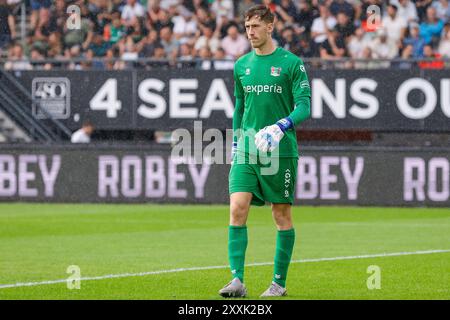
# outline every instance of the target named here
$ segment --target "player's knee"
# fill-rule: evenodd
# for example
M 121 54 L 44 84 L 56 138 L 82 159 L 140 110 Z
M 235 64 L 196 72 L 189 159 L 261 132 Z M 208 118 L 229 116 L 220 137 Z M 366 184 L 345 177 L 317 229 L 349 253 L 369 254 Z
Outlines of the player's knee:
M 292 219 L 291 215 L 290 210 L 273 210 L 273 217 L 278 229 L 283 230 L 292 228 Z
M 247 203 L 240 201 L 232 201 L 230 205 L 230 212 L 232 223 L 240 225 L 245 224 L 246 219 L 248 214 L 249 206 Z

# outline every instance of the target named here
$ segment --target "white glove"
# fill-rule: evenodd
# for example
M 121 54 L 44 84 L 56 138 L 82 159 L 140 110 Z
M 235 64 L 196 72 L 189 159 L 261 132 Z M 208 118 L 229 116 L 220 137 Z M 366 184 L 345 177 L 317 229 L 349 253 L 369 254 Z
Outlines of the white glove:
M 260 130 L 255 136 L 255 144 L 258 150 L 265 152 L 271 152 L 277 148 L 280 142 L 284 135 L 284 133 L 278 125 L 274 124 L 275 125 L 267 126 Z

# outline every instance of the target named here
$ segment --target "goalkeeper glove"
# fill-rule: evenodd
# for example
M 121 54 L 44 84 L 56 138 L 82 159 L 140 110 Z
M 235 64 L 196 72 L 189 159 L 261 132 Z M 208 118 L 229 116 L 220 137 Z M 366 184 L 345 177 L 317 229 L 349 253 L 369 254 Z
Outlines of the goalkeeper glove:
M 260 130 L 255 136 L 255 144 L 258 150 L 265 152 L 269 151 L 270 152 L 274 151 L 278 146 L 286 131 L 294 126 L 293 121 L 288 117 L 279 120 L 275 125 L 267 126 Z

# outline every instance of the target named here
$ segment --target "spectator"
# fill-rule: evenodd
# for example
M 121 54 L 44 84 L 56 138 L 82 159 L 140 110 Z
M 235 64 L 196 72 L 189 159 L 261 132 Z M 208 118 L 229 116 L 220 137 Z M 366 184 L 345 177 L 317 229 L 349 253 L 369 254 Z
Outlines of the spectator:
M 348 52 L 350 56 L 354 59 L 362 59 L 364 54 L 364 49 L 369 46 L 369 41 L 368 37 L 365 36 L 365 32 L 363 28 L 359 26 L 355 31 L 354 35 L 351 36 L 348 42 Z
M 243 29 L 243 26 L 243 24 L 239 26 L 237 23 L 233 20 L 229 20 L 227 16 L 222 16 L 220 19 L 218 24 L 216 25 L 215 36 L 219 38 L 220 39 L 222 39 L 228 36 L 228 30 L 231 26 L 235 26 L 240 34 Z M 239 27 L 241 27 L 242 29 L 241 31 L 240 31 Z
M 436 10 L 436 14 L 438 18 L 439 19 L 445 21 L 450 21 L 450 8 L 449 1 L 447 0 L 436 0 L 432 3 L 432 7 Z
M 221 44 L 222 48 L 224 48 L 226 55 L 230 56 L 234 59 L 238 58 L 249 50 L 249 45 L 248 41 L 244 35 L 239 34 L 238 30 L 236 26 L 233 25 L 228 28 L 228 35 L 222 40 Z
M 299 36 L 299 54 L 297 54 L 301 57 L 310 58 L 314 57 L 314 53 L 313 49 L 311 45 L 311 40 L 305 35 L 303 34 Z
M 426 13 L 428 9 L 432 4 L 433 0 L 416 0 L 415 3 L 418 15 L 420 21 L 422 21 L 427 18 L 426 17 L 427 14 Z
M 396 6 L 398 10 L 397 14 L 404 19 L 408 23 L 412 22 L 413 21 L 418 21 L 418 16 L 416 7 L 412 1 L 410 0 L 391 0 L 390 3 Z
M 441 60 L 441 55 L 438 53 L 436 53 L 431 45 L 425 45 L 424 49 L 424 53 L 423 57 L 427 59 L 428 60 L 420 61 L 418 64 L 421 69 L 443 69 L 444 67 L 444 61 Z
M 327 40 L 322 43 L 320 49 L 320 57 L 326 60 L 344 58 L 347 54 L 346 45 L 344 37 L 338 32 L 335 27 L 329 34 Z
M 160 42 L 163 47 L 165 51 L 165 56 L 170 59 L 175 60 L 178 54 L 179 42 L 174 37 L 171 28 L 167 26 L 164 26 L 160 31 Z
M 294 34 L 294 29 L 291 27 L 286 27 L 282 32 L 281 36 L 281 40 L 279 44 L 282 47 L 287 50 L 288 50 L 297 55 L 300 55 L 301 51 L 300 44 L 295 33 Z
M 161 46 L 160 42 L 158 40 L 158 32 L 155 30 L 150 30 L 146 37 L 139 42 L 137 46 L 139 54 L 140 57 L 144 58 L 148 58 L 153 56 L 156 46 Z
M 291 0 L 281 0 L 279 4 L 280 5 L 276 5 L 275 14 L 278 19 L 290 25 L 294 23 L 297 18 L 297 14 L 298 14 L 297 10 L 295 6 Z
M 71 142 L 74 143 L 90 143 L 91 141 L 91 137 L 93 133 L 94 129 L 94 127 L 92 123 L 87 121 L 88 122 L 84 122 L 81 128 L 73 133 L 71 137 Z
M 8 46 L 11 42 L 16 36 L 15 31 L 15 21 L 10 8 L 7 4 L 5 0 L 0 0 L 0 51 Z
M 400 69 L 411 69 L 411 68 L 413 65 L 414 64 L 410 61 L 407 60 L 413 58 L 413 50 L 414 50 L 412 45 L 407 45 L 403 48 L 401 56 L 401 58 L 404 60 L 397 63 L 397 67 Z
M 153 26 L 159 21 L 159 16 L 160 14 L 163 10 L 160 5 L 160 0 L 148 0 L 147 3 L 147 12 L 148 18 L 147 22 L 148 22 L 147 28 L 149 29 Z
M 87 49 L 92 39 L 93 35 L 93 26 L 92 21 L 87 18 L 89 13 L 85 5 L 80 7 L 81 15 L 81 24 L 80 29 L 68 29 L 67 23 L 64 26 L 64 44 L 66 48 L 69 48 L 76 45 L 80 45 L 85 50 Z
M 51 0 L 30 0 L 30 3 L 32 11 L 30 21 L 31 29 L 35 31 L 37 35 L 41 35 L 42 28 L 48 24 L 50 15 Z
M 424 39 L 420 37 L 419 32 L 419 25 L 416 23 L 412 23 L 409 30 L 409 37 L 406 38 L 403 42 L 403 46 L 410 46 L 411 48 L 411 56 L 414 58 L 422 57 L 423 55 L 423 49 L 425 45 L 426 44 Z
M 379 59 L 391 59 L 395 58 L 398 54 L 398 47 L 392 38 L 389 38 L 385 29 L 383 27 L 377 31 L 377 37 L 370 42 L 369 46 L 372 53 L 372 58 Z M 389 66 L 388 62 L 385 66 Z
M 153 27 L 159 32 L 162 28 L 167 27 L 169 27 L 172 31 L 174 27 L 174 24 L 171 19 L 171 17 L 168 12 L 169 11 L 163 10 L 162 9 L 159 13 L 159 19 L 158 21 L 154 23 Z
M 46 63 L 44 62 L 45 58 L 46 58 L 44 53 L 40 51 L 36 48 L 33 48 L 30 53 L 31 64 L 32 64 L 34 70 L 50 70 L 52 67 L 50 63 Z
M 353 22 L 355 14 L 355 11 L 352 5 L 345 0 L 335 0 L 331 2 L 330 9 L 331 15 L 332 13 L 335 17 L 340 12 L 342 12 L 348 17 L 351 22 Z
M 214 0 L 212 3 L 211 7 L 211 11 L 215 13 L 216 15 L 216 23 L 218 24 L 222 16 L 226 16 L 229 20 L 233 20 L 234 18 L 234 5 L 232 0 Z
M 195 43 L 194 47 L 197 51 L 204 47 L 208 47 L 209 50 L 214 53 L 220 46 L 220 41 L 213 33 L 213 29 L 211 25 L 206 25 L 202 27 L 201 26 L 202 32 L 202 36 L 199 37 Z
M 62 43 L 61 38 L 62 40 L 61 33 L 59 32 L 54 32 L 49 35 L 48 40 L 49 46 L 48 53 L 48 57 L 59 59 L 57 58 L 61 58 L 63 51 Z
M 190 41 L 190 39 L 194 37 L 197 31 L 197 23 L 193 16 L 192 12 L 185 9 L 181 9 L 181 14 L 178 15 L 172 18 L 174 24 L 173 31 L 175 38 L 181 43 L 185 43 Z
M 202 27 L 207 26 L 212 27 L 210 28 L 214 31 L 216 28 L 216 20 L 214 19 L 213 18 L 209 12 L 202 7 L 198 7 L 196 11 L 196 14 L 197 22 L 199 25 L 199 29 L 202 29 Z
M 355 28 L 353 24 L 348 17 L 344 12 L 339 12 L 337 15 L 337 23 L 335 27 L 335 29 L 339 35 L 340 36 L 347 42 L 348 38 L 355 33 Z
M 438 40 L 439 41 L 442 31 L 444 27 L 444 22 L 438 19 L 436 15 L 436 9 L 432 7 L 428 7 L 426 15 L 426 20 L 420 24 L 420 36 L 424 38 L 425 42 L 428 44 L 432 43 L 434 46 Z
M 314 18 L 312 8 L 310 4 L 305 0 L 299 0 L 298 3 L 298 13 L 295 21 L 298 25 L 301 31 L 302 32 L 306 33 L 310 33 L 311 27 L 313 23 Z
M 116 13 L 112 14 L 112 22 L 107 25 L 104 30 L 104 39 L 110 43 L 112 45 L 117 43 L 120 39 L 126 35 L 126 28 L 122 24 L 119 13 Z
M 374 37 L 376 36 L 375 32 L 381 27 L 381 20 L 380 18 L 383 14 L 383 1 L 379 0 L 364 0 L 361 9 L 361 14 L 360 18 L 362 27 L 367 34 Z M 370 6 L 376 6 L 380 11 L 379 13 L 373 10 L 368 10 Z
M 202 70 L 209 70 L 213 67 L 211 59 L 212 57 L 212 53 L 208 46 L 206 46 L 201 48 L 197 51 L 198 58 L 200 58 L 199 64 L 199 68 Z
M 448 59 L 449 57 L 450 59 L 450 27 L 446 32 L 440 43 L 438 50 L 438 53 L 442 56 Z
M 127 36 L 127 37 L 123 39 L 118 43 L 119 45 L 120 50 L 121 54 L 121 59 L 127 61 L 133 61 L 138 59 L 138 50 L 137 46 L 134 42 L 133 38 L 131 36 Z
M 107 49 L 106 55 L 104 61 L 104 65 L 106 70 L 119 70 L 123 69 L 123 65 L 121 61 L 115 60 L 120 57 L 120 51 L 118 47 L 114 47 L 108 50 Z
M 320 5 L 319 9 L 320 11 L 320 17 L 314 19 L 311 29 L 311 36 L 315 44 L 316 48 L 321 44 L 326 41 L 329 33 L 335 26 L 337 22 L 335 18 L 331 15 L 326 5 Z
M 214 59 L 213 65 L 215 70 L 233 70 L 234 65 L 234 61 L 230 60 L 231 57 L 227 57 L 226 54 L 225 50 L 221 47 L 219 47 L 216 51 L 213 57 Z
M 24 54 L 22 45 L 18 43 L 15 43 L 10 49 L 8 53 L 8 60 L 5 64 L 4 66 L 5 70 L 31 70 L 32 66 L 28 60 L 28 59 Z
M 81 61 L 74 61 L 72 60 L 81 58 L 81 49 L 80 45 L 75 45 L 65 51 L 65 54 L 66 60 L 70 61 L 68 68 L 70 70 L 82 70 L 82 66 L 80 62 Z
M 276 8 L 277 4 L 272 0 L 261 0 L 262 4 L 263 4 L 270 9 L 273 14 L 275 14 L 276 10 Z
M 122 14 L 121 13 L 122 24 L 127 27 L 133 25 L 138 18 L 142 18 L 145 14 L 145 10 L 143 6 L 136 0 L 127 0 L 127 4 L 123 7 Z
M 89 46 L 89 50 L 91 50 L 94 56 L 97 57 L 101 57 L 105 56 L 107 51 L 110 47 L 110 43 L 106 42 L 103 40 L 103 36 L 100 34 L 93 34 L 93 39 L 90 45 Z
M 397 6 L 391 4 L 387 6 L 387 14 L 382 20 L 382 25 L 384 29 L 388 31 L 387 35 L 389 39 L 400 45 L 404 37 L 407 26 L 407 21 L 397 13 L 398 11 Z
M 187 43 L 184 43 L 180 45 L 179 50 L 179 55 L 178 59 L 182 61 L 192 61 L 194 58 L 193 54 L 193 50 L 192 46 Z
M 238 1 L 237 11 L 237 15 L 236 20 L 240 23 L 242 23 L 244 18 L 245 12 L 250 8 L 257 4 L 252 0 L 245 0 L 241 1 Z
M 354 62 L 354 68 L 357 69 L 374 69 L 379 68 L 379 62 L 376 62 L 372 60 L 373 57 L 371 48 L 369 47 L 365 47 L 362 51 L 361 59 L 364 59 L 362 60 L 358 60 Z

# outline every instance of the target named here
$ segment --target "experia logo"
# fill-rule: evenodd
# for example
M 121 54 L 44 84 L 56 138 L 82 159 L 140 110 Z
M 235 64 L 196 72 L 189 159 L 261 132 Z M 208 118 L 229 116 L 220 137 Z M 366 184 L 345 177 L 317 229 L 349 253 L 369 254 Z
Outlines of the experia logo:
M 283 90 L 282 86 L 276 85 L 248 85 L 243 87 L 245 93 L 255 93 L 258 95 L 261 93 L 276 93 L 280 94 L 284 91 Z

